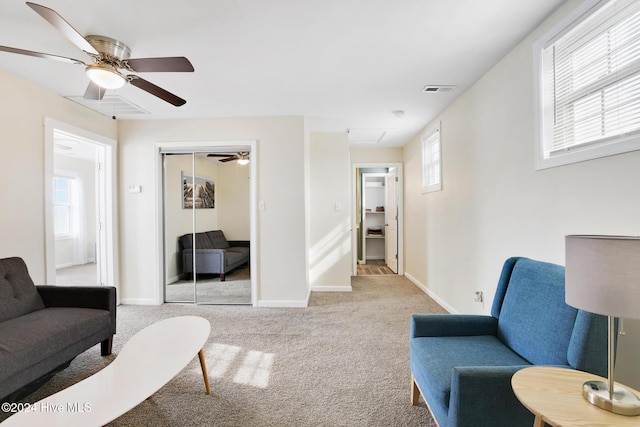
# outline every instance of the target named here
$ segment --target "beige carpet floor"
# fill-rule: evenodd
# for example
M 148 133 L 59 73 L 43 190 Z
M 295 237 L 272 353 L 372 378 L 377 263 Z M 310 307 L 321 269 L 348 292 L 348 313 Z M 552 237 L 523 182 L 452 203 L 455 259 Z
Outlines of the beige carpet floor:
M 228 273 L 224 282 L 220 280 L 219 275 L 207 275 L 201 274 L 197 276 L 196 290 L 197 296 L 194 292 L 194 285 L 193 280 L 183 280 L 167 285 L 165 291 L 166 301 L 171 302 L 189 302 L 193 303 L 196 297 L 198 304 L 251 304 L 251 291 L 250 270 L 249 266 L 242 266 Z
M 212 395 L 206 396 L 197 357 L 179 374 L 150 398 L 113 422 L 109 426 L 225 426 L 233 427 L 308 426 L 435 426 L 427 406 L 410 406 L 409 321 L 411 313 L 446 312 L 403 276 L 353 277 L 353 293 L 312 293 L 308 308 L 255 308 L 243 306 L 200 306 L 173 304 L 158 306 L 119 306 L 118 311 L 118 333 L 115 338 L 113 356 L 101 358 L 98 345 L 77 357 L 68 368 L 22 401 L 33 402 L 89 376 L 112 361 L 128 338 L 143 327 L 164 318 L 183 315 L 198 315 L 210 320 L 212 331 L 204 349 L 212 386 Z M 151 359 L 154 354 L 140 354 Z

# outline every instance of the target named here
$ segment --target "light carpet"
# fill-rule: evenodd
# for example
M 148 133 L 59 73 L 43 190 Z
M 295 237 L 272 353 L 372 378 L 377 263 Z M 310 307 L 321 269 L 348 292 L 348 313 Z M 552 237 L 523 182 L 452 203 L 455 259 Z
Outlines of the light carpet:
M 126 340 L 143 327 L 165 318 L 184 315 L 202 316 L 211 322 L 212 332 L 204 348 L 213 393 L 206 396 L 197 357 L 179 374 L 150 398 L 113 422 L 108 426 L 296 426 L 436 426 L 425 404 L 410 406 L 409 323 L 410 313 L 445 313 L 443 309 L 403 276 L 369 276 L 352 278 L 353 293 L 312 293 L 308 308 L 257 308 L 242 306 L 203 306 L 168 304 L 161 306 L 118 306 L 118 332 L 114 341 L 114 355 L 101 358 L 98 345 L 77 357 L 69 367 L 22 401 L 33 402 L 83 379 L 105 366 L 114 359 Z M 140 354 L 151 359 L 154 354 Z
M 219 275 L 207 275 L 201 274 L 197 276 L 196 291 L 198 295 L 194 295 L 194 284 L 192 280 L 182 280 L 166 286 L 166 301 L 175 302 L 193 302 L 196 297 L 199 304 L 251 304 L 251 291 L 250 270 L 249 266 L 244 266 L 233 271 L 227 274 L 225 281 L 220 281 Z

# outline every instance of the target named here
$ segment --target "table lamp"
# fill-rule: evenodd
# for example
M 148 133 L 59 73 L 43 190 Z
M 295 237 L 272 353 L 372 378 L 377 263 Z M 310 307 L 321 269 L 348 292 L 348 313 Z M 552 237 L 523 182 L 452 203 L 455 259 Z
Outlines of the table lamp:
M 581 310 L 608 316 L 608 381 L 588 381 L 583 386 L 583 396 L 590 403 L 613 413 L 630 416 L 640 415 L 640 400 L 636 395 L 620 385 L 616 385 L 614 379 L 615 345 L 615 318 L 640 318 L 640 237 L 585 235 L 570 235 L 565 238 L 566 260 L 565 258 L 566 303 Z

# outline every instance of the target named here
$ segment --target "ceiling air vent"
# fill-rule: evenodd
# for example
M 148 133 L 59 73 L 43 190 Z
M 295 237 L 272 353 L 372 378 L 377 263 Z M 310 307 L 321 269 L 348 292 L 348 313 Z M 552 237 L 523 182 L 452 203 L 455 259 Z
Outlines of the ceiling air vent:
M 440 93 L 449 92 L 453 91 L 456 87 L 455 85 L 426 85 L 422 90 L 423 93 Z
M 143 115 L 149 113 L 130 101 L 118 95 L 105 95 L 102 100 L 95 100 L 87 99 L 81 96 L 69 96 L 68 99 L 107 116 L 114 116 L 118 117 L 122 116 Z

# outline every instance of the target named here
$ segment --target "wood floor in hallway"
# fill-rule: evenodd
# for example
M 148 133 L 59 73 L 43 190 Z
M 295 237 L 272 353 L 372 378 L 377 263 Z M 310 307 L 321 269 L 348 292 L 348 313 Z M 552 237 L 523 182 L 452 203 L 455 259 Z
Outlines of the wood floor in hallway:
M 357 264 L 357 273 L 360 277 L 360 275 L 391 275 L 396 274 L 385 264 L 384 260 L 367 260 L 365 264 Z

